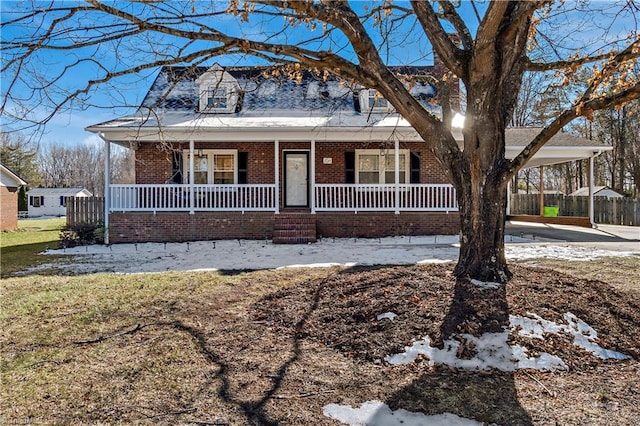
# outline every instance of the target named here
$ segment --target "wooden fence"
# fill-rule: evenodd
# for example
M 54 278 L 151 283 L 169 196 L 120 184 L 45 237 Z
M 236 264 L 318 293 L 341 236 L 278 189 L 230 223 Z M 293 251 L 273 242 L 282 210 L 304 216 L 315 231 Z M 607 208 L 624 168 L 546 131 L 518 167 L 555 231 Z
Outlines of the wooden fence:
M 72 226 L 84 223 L 104 223 L 104 197 L 66 197 L 66 218 L 67 226 Z
M 594 199 L 594 219 L 596 223 L 607 224 L 640 226 L 640 199 L 624 198 L 618 198 L 596 197 Z M 567 196 L 559 194 L 544 194 L 544 205 L 548 207 L 558 207 L 558 216 L 581 217 L 589 217 L 588 196 Z M 540 199 L 539 194 L 511 194 L 510 209 L 512 215 L 540 215 Z

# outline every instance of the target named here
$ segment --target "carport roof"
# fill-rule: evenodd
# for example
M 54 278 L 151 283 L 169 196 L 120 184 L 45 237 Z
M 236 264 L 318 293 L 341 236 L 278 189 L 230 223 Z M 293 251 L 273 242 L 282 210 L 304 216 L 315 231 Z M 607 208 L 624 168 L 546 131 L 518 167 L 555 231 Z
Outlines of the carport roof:
M 611 146 L 564 132 L 559 132 L 550 139 L 534 156 L 525 166 L 525 168 L 556 164 L 588 158 L 612 149 Z M 531 128 L 510 128 L 506 130 L 506 156 L 509 160 L 515 158 L 535 137 L 543 128 L 529 127 Z

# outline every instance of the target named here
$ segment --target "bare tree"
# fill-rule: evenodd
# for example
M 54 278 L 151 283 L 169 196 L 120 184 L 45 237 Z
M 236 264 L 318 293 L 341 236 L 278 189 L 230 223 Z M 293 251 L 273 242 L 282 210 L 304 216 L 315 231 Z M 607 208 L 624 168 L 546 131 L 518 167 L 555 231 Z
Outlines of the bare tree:
M 1 107 L 19 121 L 41 125 L 65 107 L 87 107 L 96 88 L 106 85 L 115 86 L 113 103 L 122 97 L 131 78 L 163 65 L 186 63 L 195 67 L 222 55 L 228 58 L 254 57 L 258 61 L 330 72 L 343 80 L 378 90 L 413 127 L 442 165 L 449 180 L 455 187 L 460 208 L 461 246 L 455 273 L 460 283 L 468 278 L 505 283 L 511 276 L 504 254 L 504 234 L 507 182 L 550 138 L 575 119 L 640 97 L 640 82 L 629 72 L 640 54 L 640 41 L 636 27 L 638 8 L 632 1 L 617 6 L 600 2 L 554 4 L 548 1 L 513 1 L 471 2 L 413 0 L 408 2 L 288 1 L 283 0 L 212 2 L 130 2 L 122 4 L 90 0 L 76 4 L 52 2 L 48 7 L 39 4 L 5 19 L 2 25 L 3 78 L 6 82 Z M 434 116 L 413 96 L 402 78 L 391 71 L 388 63 L 401 55 L 407 44 L 430 45 L 451 72 L 464 84 L 466 104 L 463 145 L 459 146 L 451 131 L 451 101 L 441 95 L 442 117 Z M 577 71 L 589 66 L 591 77 L 572 99 L 570 105 L 557 113 L 521 153 L 511 160 L 505 158 L 505 129 L 511 121 L 525 72 L 549 73 L 561 83 L 572 87 Z M 598 32 L 596 40 L 574 40 L 576 22 L 589 21 L 591 33 Z M 44 70 L 50 52 L 67 52 L 72 59 L 61 66 Z M 71 70 L 90 66 L 92 71 L 81 85 L 70 83 L 65 76 Z M 49 105 L 46 113 L 28 117 L 36 103 Z M 615 25 L 626 16 L 623 32 Z
M 84 145 L 68 147 L 61 144 L 53 144 L 40 150 L 37 157 L 37 164 L 43 185 L 49 187 L 84 187 L 97 196 L 102 196 L 104 192 L 104 159 L 102 150 L 95 146 Z M 133 154 L 126 150 L 119 150 L 111 154 L 111 179 L 115 182 L 133 182 Z

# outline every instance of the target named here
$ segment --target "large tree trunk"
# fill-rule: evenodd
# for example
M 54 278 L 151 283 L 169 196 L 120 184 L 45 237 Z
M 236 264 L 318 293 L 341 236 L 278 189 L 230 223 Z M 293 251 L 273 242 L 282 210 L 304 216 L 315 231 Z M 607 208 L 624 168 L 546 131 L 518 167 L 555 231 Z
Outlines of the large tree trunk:
M 460 208 L 461 226 L 461 242 L 459 260 L 455 269 L 455 274 L 458 279 L 466 278 L 489 282 L 505 283 L 512 277 L 508 269 L 504 252 L 504 241 L 506 210 L 506 188 L 501 184 L 487 179 L 486 183 L 475 181 L 470 182 L 468 186 L 459 193 L 458 198 Z

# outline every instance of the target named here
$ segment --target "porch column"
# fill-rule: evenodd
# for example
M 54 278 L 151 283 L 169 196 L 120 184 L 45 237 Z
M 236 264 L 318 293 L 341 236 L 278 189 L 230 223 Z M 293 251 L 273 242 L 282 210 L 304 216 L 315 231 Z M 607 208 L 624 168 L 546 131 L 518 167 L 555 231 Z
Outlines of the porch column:
M 542 165 L 540 166 L 539 167 L 539 176 L 540 174 L 539 181 L 539 214 L 541 217 L 544 216 L 544 177 L 543 179 L 544 166 Z
M 400 175 L 399 166 L 399 160 L 400 156 L 399 151 L 399 140 L 396 135 L 394 138 L 394 154 L 395 158 L 394 165 L 394 179 L 395 183 L 394 187 L 395 197 L 395 214 L 400 214 L 400 203 L 399 180 Z M 404 161 L 408 161 L 407 157 Z
M 311 214 L 315 214 L 315 172 L 315 151 L 316 149 L 315 144 L 316 140 L 311 140 L 310 149 L 311 147 L 310 160 L 310 196 Z
M 594 212 L 594 160 L 595 156 L 590 156 L 589 159 L 589 175 L 588 173 L 589 187 L 588 208 L 589 220 L 593 228 L 598 227 L 595 223 Z
M 275 214 L 279 214 L 280 207 L 280 203 L 279 199 L 280 195 L 279 171 L 280 166 L 279 157 L 279 140 L 274 140 L 274 154 L 275 174 L 274 178 L 275 184 Z
M 512 182 L 510 178 L 507 184 L 507 191 L 506 210 L 506 214 L 507 216 L 511 214 L 510 209 L 511 205 L 510 207 L 511 201 L 510 203 L 511 194 L 511 190 Z
M 99 134 L 99 137 L 103 140 L 105 144 L 104 149 L 104 221 L 104 243 L 108 245 L 110 237 L 109 234 L 109 222 L 110 200 L 110 142 L 104 138 L 103 134 Z
M 195 175 L 194 168 L 195 164 L 194 153 L 194 141 L 190 139 L 189 144 L 189 200 L 190 206 L 189 214 L 195 214 L 195 202 L 194 185 Z

